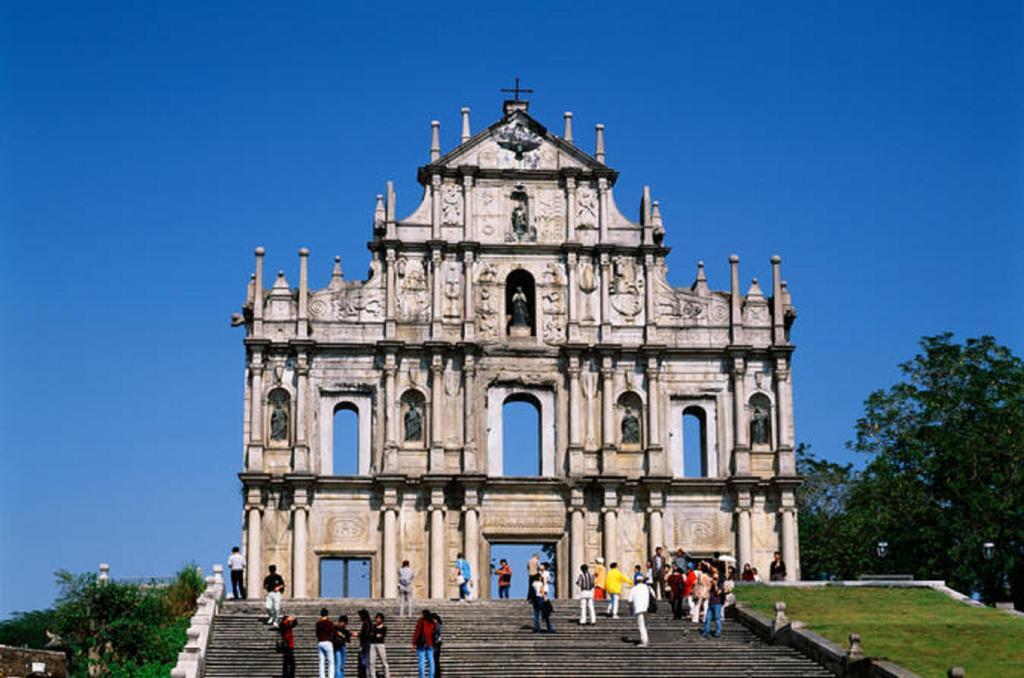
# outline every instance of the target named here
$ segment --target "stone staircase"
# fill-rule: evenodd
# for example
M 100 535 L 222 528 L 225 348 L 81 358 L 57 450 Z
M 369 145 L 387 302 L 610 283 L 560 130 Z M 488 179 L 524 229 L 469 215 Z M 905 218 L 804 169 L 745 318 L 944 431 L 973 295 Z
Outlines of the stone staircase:
M 647 678 L 696 676 L 796 678 L 829 677 L 832 673 L 790 648 L 765 644 L 738 622 L 726 620 L 722 638 L 703 639 L 690 621 L 673 621 L 668 605 L 660 604 L 658 614 L 648 615 L 649 648 L 639 648 L 635 620 L 626 615 L 614 620 L 599 615 L 596 626 L 579 626 L 577 601 L 556 600 L 553 621 L 556 634 L 533 634 L 531 609 L 524 600 L 478 601 L 464 605 L 453 602 L 419 601 L 416 612 L 426 605 L 444 618 L 443 675 L 449 678 L 523 677 L 596 678 L 643 675 Z M 280 676 L 281 657 L 275 650 L 276 631 L 264 624 L 265 614 L 259 603 L 227 601 L 214 620 L 204 674 L 206 678 L 268 678 Z M 297 615 L 296 642 L 297 678 L 317 677 L 315 625 L 321 607 L 327 607 L 333 619 L 347 613 L 354 631 L 359 627 L 355 612 L 361 608 L 386 614 L 389 633 L 387 645 L 392 677 L 399 678 L 416 677 L 416 653 L 410 645 L 415 619 L 398 619 L 397 604 L 389 600 L 337 600 L 285 601 L 285 612 Z M 356 677 L 357 652 L 350 649 L 345 676 Z

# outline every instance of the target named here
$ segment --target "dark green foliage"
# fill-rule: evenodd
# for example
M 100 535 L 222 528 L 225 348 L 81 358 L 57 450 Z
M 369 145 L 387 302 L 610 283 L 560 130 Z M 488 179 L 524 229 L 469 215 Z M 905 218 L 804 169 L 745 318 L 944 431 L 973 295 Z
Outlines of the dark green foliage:
M 900 366 L 905 381 L 869 396 L 850 448 L 872 456 L 863 472 L 817 460 L 803 448 L 798 461 L 799 469 L 811 482 L 801 491 L 800 522 L 804 575 L 834 574 L 842 579 L 878 569 L 913 574 L 918 578 L 943 579 L 962 591 L 982 590 L 987 599 L 1007 597 L 1002 584 L 1024 556 L 1024 363 L 989 336 L 956 344 L 949 333 L 922 339 L 922 353 Z M 889 556 L 881 563 L 873 550 L 880 539 L 889 542 Z M 996 544 L 995 558 L 987 562 L 981 545 L 988 540 Z
M 56 573 L 60 592 L 54 610 L 31 615 L 47 615 L 39 618 L 46 628 L 60 637 L 70 656 L 70 671 L 73 676 L 87 676 L 89 664 L 99 664 L 106 668 L 105 676 L 120 677 L 166 676 L 175 663 L 177 655 L 186 641 L 186 631 L 197 597 L 205 587 L 193 564 L 182 569 L 169 586 L 123 584 L 115 581 L 99 582 L 94 574 L 76 575 L 63 571 Z M 42 643 L 32 642 L 30 646 L 41 647 Z
M 29 612 L 16 612 L 9 620 L 0 622 L 0 644 L 18 647 L 42 648 L 48 640 L 45 634 L 46 631 L 53 628 L 54 611 L 49 609 Z

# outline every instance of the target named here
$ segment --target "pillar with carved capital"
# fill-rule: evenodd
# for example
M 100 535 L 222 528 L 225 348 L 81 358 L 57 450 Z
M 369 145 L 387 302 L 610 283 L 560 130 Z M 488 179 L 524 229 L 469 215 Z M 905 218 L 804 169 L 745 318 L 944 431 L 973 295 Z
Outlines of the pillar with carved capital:
M 247 578 L 247 593 L 249 599 L 260 599 L 262 590 L 262 514 L 261 506 L 249 505 L 247 509 L 247 551 L 246 556 Z
M 440 353 L 436 353 L 432 356 L 431 367 L 431 394 L 432 398 L 431 417 L 431 429 L 430 434 L 431 444 L 429 456 L 429 472 L 438 473 L 444 472 L 444 456 L 442 432 L 443 426 L 444 404 L 443 359 Z
M 431 218 L 432 232 L 431 239 L 436 240 L 441 240 L 441 192 L 442 176 L 435 174 L 431 176 L 430 192 L 431 200 Z
M 383 552 L 383 594 L 385 598 L 396 598 L 398 594 L 397 577 L 398 564 L 397 559 L 397 519 L 396 506 L 387 505 L 382 508 L 383 518 L 382 548 Z
M 397 394 L 396 389 L 397 368 L 396 357 L 394 353 L 390 352 L 386 355 L 384 364 L 385 380 L 384 384 L 385 390 L 384 396 L 385 418 L 385 447 L 390 449 L 397 446 L 398 430 Z M 385 470 L 393 470 L 388 468 L 385 463 Z
M 649 510 L 648 553 L 653 554 L 658 547 L 662 547 L 663 552 L 669 552 L 669 548 L 665 541 L 663 509 L 659 507 L 652 507 Z
M 780 475 L 796 475 L 792 430 L 792 384 L 788 361 L 785 357 L 778 357 L 776 363 L 775 375 L 778 449 L 778 471 Z
M 737 565 L 741 568 L 745 565 L 752 562 L 753 553 L 752 548 L 751 518 L 749 506 L 742 506 L 737 509 L 737 553 L 738 561 Z
M 574 476 L 583 474 L 582 435 L 582 420 L 584 416 L 584 408 L 581 397 L 580 382 L 581 369 L 580 364 L 580 356 L 573 352 L 568 358 L 569 392 L 569 406 L 568 410 L 569 424 L 569 473 Z
M 463 339 L 470 341 L 475 338 L 475 308 L 473 287 L 474 253 L 470 250 L 464 251 L 464 278 L 465 282 L 464 289 Z
M 396 258 L 396 254 L 394 248 L 388 248 L 386 253 L 385 264 L 386 270 L 385 339 L 394 339 L 396 332 L 396 299 L 397 295 Z
M 662 446 L 660 418 L 661 403 L 659 381 L 658 359 L 652 356 L 648 358 L 648 362 L 646 370 L 647 383 L 648 427 L 648 463 L 651 473 L 664 474 L 668 473 L 667 462 Z
M 464 358 L 463 369 L 463 378 L 464 414 L 463 419 L 464 431 L 463 438 L 464 446 L 463 473 L 473 473 L 477 471 L 477 453 L 475 435 L 475 377 L 476 373 L 475 358 L 471 353 L 467 353 Z
M 598 180 L 599 224 L 599 241 L 603 243 L 608 242 L 608 230 L 610 219 L 608 193 L 608 179 L 601 176 Z
M 612 277 L 610 257 L 607 252 L 601 252 L 600 257 L 600 277 L 599 281 L 600 289 L 600 315 L 601 339 L 606 341 L 610 340 L 610 334 L 611 330 L 609 285 Z
M 657 318 L 656 305 L 656 287 L 654 283 L 656 274 L 654 256 L 647 253 L 644 258 L 645 302 L 645 338 L 647 342 L 653 342 L 657 341 L 657 329 L 656 322 Z
M 566 172 L 565 180 L 566 200 L 566 232 L 565 236 L 567 241 L 571 242 L 577 240 L 576 231 L 577 205 L 577 180 L 574 174 Z
M 602 443 L 603 462 L 602 469 L 603 473 L 610 474 L 617 472 L 617 465 L 615 439 L 614 434 L 615 430 L 614 413 L 614 391 L 612 362 L 610 356 L 604 356 L 601 369 L 602 381 Z
M 308 530 L 307 522 L 308 506 L 304 505 L 295 505 L 293 513 L 293 567 L 292 598 L 308 598 L 307 585 L 307 552 Z
M 748 475 L 750 471 L 750 457 L 745 389 L 745 378 L 746 366 L 744 358 L 738 356 L 733 359 L 732 372 L 734 436 L 734 475 Z
M 477 506 L 465 506 L 464 511 L 464 555 L 470 566 L 472 576 L 475 580 L 472 585 L 474 591 L 479 592 L 482 575 L 478 568 L 479 552 L 479 515 Z
M 470 241 L 475 240 L 475 229 L 473 220 L 474 208 L 473 192 L 474 180 L 471 170 L 467 168 L 463 168 L 463 219 L 464 239 Z
M 617 508 L 603 508 L 604 522 L 604 556 L 608 564 L 617 560 L 618 545 Z
M 443 265 L 442 252 L 439 247 L 433 247 L 431 255 L 432 306 L 431 315 L 431 336 L 436 339 L 440 337 L 443 314 L 442 299 L 443 271 Z
M 250 437 L 249 452 L 247 456 L 247 469 L 251 471 L 261 471 L 263 464 L 263 381 L 263 357 L 261 351 L 253 351 L 250 367 L 251 380 L 250 423 Z
M 446 597 L 445 591 L 444 550 L 445 546 L 444 523 L 444 511 L 443 504 L 434 498 L 430 507 L 430 527 L 431 531 L 430 540 L 430 598 L 442 599 Z
M 294 470 L 298 472 L 310 472 L 309 448 L 306 436 L 306 395 L 309 370 L 307 359 L 305 352 L 301 351 L 298 356 L 297 364 L 295 369 L 296 377 L 295 441 L 294 460 Z
M 585 521 L 584 510 L 582 506 L 572 506 L 570 510 L 571 530 L 570 534 L 571 548 L 570 568 L 569 579 L 572 584 L 572 590 L 574 594 L 578 593 L 575 583 L 580 571 L 580 566 L 585 563 Z
M 797 565 L 796 558 L 796 522 L 795 509 L 792 507 L 783 507 L 781 510 L 781 525 L 782 557 L 787 567 L 786 581 L 796 581 L 796 576 Z
M 567 306 L 568 328 L 568 341 L 577 341 L 579 332 L 578 307 L 577 262 L 578 258 L 576 252 L 569 252 L 566 256 L 567 284 Z

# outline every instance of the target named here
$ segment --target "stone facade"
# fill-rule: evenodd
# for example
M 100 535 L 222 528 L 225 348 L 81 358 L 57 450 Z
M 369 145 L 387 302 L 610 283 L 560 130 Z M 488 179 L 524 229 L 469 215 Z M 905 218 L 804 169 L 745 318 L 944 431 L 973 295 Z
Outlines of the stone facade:
M 242 313 L 233 320 L 246 328 L 243 497 L 250 593 L 257 596 L 266 564 L 276 563 L 296 597 L 318 596 L 320 558 L 367 557 L 371 562 L 373 596 L 395 597 L 397 563 L 409 558 L 416 573 L 417 597 L 449 597 L 456 594 L 452 563 L 463 550 L 476 573 L 489 562 L 490 544 L 498 542 L 556 543 L 558 579 L 600 555 L 630 567 L 660 546 L 699 554 L 728 553 L 766 573 L 773 550 L 782 550 L 792 578 L 800 572 L 795 517 L 790 325 L 795 314 L 775 256 L 769 297 L 754 280 L 745 294 L 740 292 L 738 258 L 731 257 L 731 291 L 711 291 L 700 263 L 691 288 L 673 288 L 666 280 L 664 229 L 658 204 L 644 188 L 637 223 L 621 215 L 612 194 L 618 173 L 605 164 L 603 126 L 598 125 L 596 154 L 587 155 L 572 141 L 570 113 L 561 138 L 530 117 L 524 101 L 506 101 L 502 120 L 472 136 L 466 108 L 461 143 L 442 157 L 435 121 L 429 163 L 417 171 L 425 197 L 409 217 L 397 219 L 392 184 L 376 201 L 369 277 L 362 281 L 345 280 L 338 257 L 328 287 L 312 291 L 307 284 L 308 250 L 300 250 L 299 285 L 292 288 L 282 271 L 265 290 L 261 247 Z M 511 399 L 532 402 L 541 413 L 540 475 L 527 478 L 503 475 L 502 406 Z M 358 414 L 357 474 L 335 475 L 333 417 L 340 408 Z M 695 416 L 703 435 L 701 469 L 684 468 L 683 415 Z M 487 598 L 489 577 L 481 577 L 481 595 Z

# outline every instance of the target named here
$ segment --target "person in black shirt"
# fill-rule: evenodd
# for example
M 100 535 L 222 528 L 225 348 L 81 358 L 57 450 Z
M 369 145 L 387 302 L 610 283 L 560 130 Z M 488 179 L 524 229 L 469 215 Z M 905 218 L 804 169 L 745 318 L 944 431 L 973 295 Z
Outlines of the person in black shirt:
M 377 613 L 375 617 L 374 622 L 370 629 L 370 654 L 368 668 L 370 675 L 375 675 L 377 659 L 379 658 L 383 666 L 385 678 L 390 678 L 390 671 L 387 659 L 386 647 L 385 643 L 387 632 L 387 628 L 384 624 L 385 619 L 383 614 Z
M 348 619 L 347 615 L 340 615 L 335 626 L 335 633 L 333 639 L 333 646 L 335 659 L 336 675 L 344 676 L 344 667 L 347 657 L 347 648 L 352 636 L 352 632 L 347 627 Z
M 369 672 L 368 668 L 369 662 L 371 626 L 372 626 L 369 613 L 366 609 L 362 609 L 357 613 L 360 620 L 360 629 L 358 633 L 359 645 L 358 678 L 367 678 Z
M 276 572 L 276 566 L 272 564 L 269 567 L 269 574 L 264 580 L 264 588 L 266 592 L 265 606 L 268 612 L 268 624 L 275 626 L 277 625 L 281 615 L 281 600 L 285 585 L 284 579 Z
M 774 554 L 774 558 L 770 566 L 770 581 L 780 581 L 785 580 L 787 572 L 786 566 L 783 560 L 782 560 L 780 552 L 776 551 Z
M 709 593 L 708 606 L 703 629 L 702 636 L 706 638 L 710 635 L 712 618 L 716 623 L 716 628 L 715 637 L 720 637 L 722 634 L 722 611 L 724 595 L 720 578 L 717 570 L 713 569 Z
M 434 623 L 434 637 L 433 641 L 434 663 L 434 678 L 442 678 L 442 673 L 440 657 L 441 657 L 441 650 L 443 642 L 443 623 L 440 615 L 435 612 L 432 615 Z
M 297 623 L 297 619 L 293 616 L 286 616 L 281 622 L 278 629 L 280 637 L 278 646 L 282 654 L 282 678 L 295 678 L 295 660 L 294 651 L 295 647 L 293 630 Z

